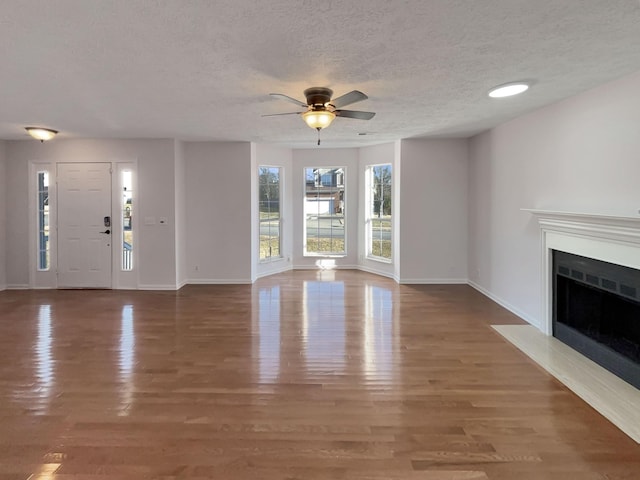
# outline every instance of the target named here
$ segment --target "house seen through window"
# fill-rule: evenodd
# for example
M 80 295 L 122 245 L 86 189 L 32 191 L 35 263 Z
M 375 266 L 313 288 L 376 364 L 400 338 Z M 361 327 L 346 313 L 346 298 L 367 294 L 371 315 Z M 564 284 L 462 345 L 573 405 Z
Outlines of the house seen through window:
M 304 251 L 305 255 L 346 255 L 345 233 L 346 229 L 345 212 L 345 167 L 336 168 L 305 168 L 305 191 L 304 204 L 305 226 L 305 246 Z

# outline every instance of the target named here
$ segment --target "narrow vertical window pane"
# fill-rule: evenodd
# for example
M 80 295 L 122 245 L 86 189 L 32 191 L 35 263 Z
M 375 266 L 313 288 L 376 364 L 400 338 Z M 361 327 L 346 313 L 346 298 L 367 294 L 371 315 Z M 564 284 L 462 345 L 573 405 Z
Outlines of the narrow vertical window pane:
M 369 183 L 371 187 L 370 194 L 369 216 L 368 220 L 369 224 L 369 256 L 391 260 L 391 226 L 392 214 L 391 195 L 392 173 L 391 164 L 384 165 L 372 166 L 370 169 L 370 174 Z
M 45 171 L 37 172 L 38 196 L 37 202 L 38 208 L 38 270 L 43 271 L 49 270 L 50 266 L 50 242 L 49 237 L 50 233 L 49 224 L 49 173 Z
M 261 166 L 259 169 L 259 198 L 260 260 L 264 261 L 275 258 L 281 258 L 281 235 L 280 199 L 281 187 L 280 183 L 281 173 L 281 168 Z
M 133 268 L 133 249 L 134 241 L 132 225 L 133 213 L 134 206 L 133 201 L 133 182 L 131 171 L 123 171 L 121 176 L 123 193 L 122 196 L 122 258 L 122 271 L 131 271 Z
M 312 255 L 342 255 L 346 254 L 345 233 L 345 183 L 344 179 L 345 171 L 344 167 L 338 168 L 305 168 L 305 194 L 304 207 L 306 236 L 305 241 L 305 254 Z

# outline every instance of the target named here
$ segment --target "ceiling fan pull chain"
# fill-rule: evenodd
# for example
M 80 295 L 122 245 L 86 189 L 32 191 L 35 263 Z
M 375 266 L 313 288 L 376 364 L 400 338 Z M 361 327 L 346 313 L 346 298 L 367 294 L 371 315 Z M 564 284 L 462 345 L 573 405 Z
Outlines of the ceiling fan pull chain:
M 321 143 L 320 138 L 320 130 L 322 129 L 318 128 L 317 127 L 318 139 L 317 144 L 319 147 Z

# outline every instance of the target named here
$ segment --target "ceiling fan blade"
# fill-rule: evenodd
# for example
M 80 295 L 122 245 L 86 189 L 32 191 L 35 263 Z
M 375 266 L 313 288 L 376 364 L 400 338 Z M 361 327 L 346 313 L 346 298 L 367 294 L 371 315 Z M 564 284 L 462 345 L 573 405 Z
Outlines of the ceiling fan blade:
M 308 106 L 307 103 L 298 100 L 289 96 L 283 94 L 275 93 L 270 93 L 270 97 L 271 96 L 287 101 L 288 101 L 297 105 L 305 108 Z
M 357 90 L 352 91 L 332 100 L 330 103 L 336 108 L 338 108 L 367 99 L 368 97 L 367 95 Z
M 375 116 L 374 112 L 355 111 L 349 110 L 336 110 L 335 112 L 336 116 L 347 118 L 351 118 L 365 120 L 369 120 Z
M 260 115 L 263 117 L 278 116 L 287 115 L 300 114 L 305 112 L 288 112 L 284 113 L 268 114 L 266 114 Z

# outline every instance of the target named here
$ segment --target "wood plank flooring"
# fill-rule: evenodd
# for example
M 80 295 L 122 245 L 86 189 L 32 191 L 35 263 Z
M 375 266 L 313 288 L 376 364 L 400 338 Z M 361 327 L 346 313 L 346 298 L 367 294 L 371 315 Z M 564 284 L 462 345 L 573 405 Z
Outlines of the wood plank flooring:
M 372 480 L 640 479 L 640 446 L 495 332 L 490 325 L 523 323 L 469 287 L 398 285 L 389 279 L 354 271 L 295 271 L 261 279 L 255 285 L 189 286 L 177 292 L 79 291 L 0 291 L 0 480 L 208 479 L 321 480 L 327 479 Z
M 640 445 L 640 391 L 636 388 L 552 336 L 547 336 L 531 325 L 496 325 L 492 327 L 524 353 L 614 424 Z

